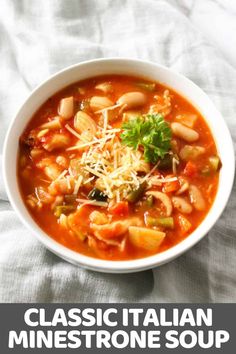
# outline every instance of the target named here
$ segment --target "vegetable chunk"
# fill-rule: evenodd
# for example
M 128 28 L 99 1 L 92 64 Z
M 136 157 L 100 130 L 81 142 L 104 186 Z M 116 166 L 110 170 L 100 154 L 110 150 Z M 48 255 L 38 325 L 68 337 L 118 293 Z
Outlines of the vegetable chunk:
M 166 235 L 164 232 L 159 231 L 142 227 L 130 226 L 129 229 L 129 239 L 131 243 L 135 246 L 139 248 L 142 248 L 149 251 L 157 251 L 159 247 L 163 241 Z

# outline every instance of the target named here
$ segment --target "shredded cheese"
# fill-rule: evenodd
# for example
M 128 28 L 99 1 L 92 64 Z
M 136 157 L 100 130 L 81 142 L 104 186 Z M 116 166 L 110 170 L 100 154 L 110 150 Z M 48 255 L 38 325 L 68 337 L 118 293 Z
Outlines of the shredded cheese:
M 65 170 L 54 180 L 57 181 L 61 179 L 67 174 L 68 170 Z
M 66 124 L 65 127 L 68 131 L 76 137 L 81 140 L 83 140 L 80 134 L 77 133 L 74 129 L 69 126 L 69 124 Z
M 76 181 L 73 193 L 75 195 L 77 195 L 83 179 L 83 177 L 81 174 L 78 178 L 78 180 Z
M 80 199 L 76 199 L 77 202 L 82 203 L 82 204 L 77 207 L 80 208 L 81 206 L 88 205 L 92 205 L 96 206 L 107 207 L 108 205 L 108 203 L 107 202 L 103 202 L 94 200 Z

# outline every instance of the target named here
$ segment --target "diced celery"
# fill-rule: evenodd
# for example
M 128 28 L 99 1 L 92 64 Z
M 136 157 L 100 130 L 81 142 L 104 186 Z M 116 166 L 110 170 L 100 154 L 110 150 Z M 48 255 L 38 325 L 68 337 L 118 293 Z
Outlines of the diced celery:
M 215 170 L 215 172 L 219 170 L 221 166 L 221 162 L 219 156 L 215 155 L 210 157 L 209 158 L 209 162 L 211 167 L 214 172 Z
M 149 195 L 146 200 L 146 204 L 148 207 L 152 207 L 154 203 L 154 199 L 153 195 Z
M 148 91 L 153 92 L 155 89 L 156 85 L 155 83 L 151 83 L 139 82 L 141 83 L 137 83 L 136 85 L 141 88 Z
M 141 184 L 140 185 L 137 189 L 136 189 L 132 191 L 132 192 L 128 194 L 127 198 L 126 198 L 128 202 L 133 203 L 135 203 L 139 201 L 142 197 L 146 189 L 147 184 L 145 182 Z
M 59 205 L 61 206 L 56 206 L 54 210 L 54 214 L 56 217 L 60 217 L 61 214 L 63 214 L 67 215 L 72 212 L 76 210 L 76 206 L 72 205 Z

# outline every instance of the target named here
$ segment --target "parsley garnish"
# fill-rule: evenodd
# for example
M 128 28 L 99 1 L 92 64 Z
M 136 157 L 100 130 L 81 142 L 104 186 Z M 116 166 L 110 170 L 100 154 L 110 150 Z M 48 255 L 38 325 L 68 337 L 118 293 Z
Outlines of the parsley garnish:
M 158 162 L 158 160 L 163 158 L 170 150 L 171 134 L 171 130 L 167 122 L 166 122 L 161 114 L 148 114 L 130 120 L 122 125 L 122 129 L 123 131 L 120 136 L 123 143 L 124 144 L 136 150 L 140 147 L 143 148 L 145 161 L 150 162 L 154 164 Z

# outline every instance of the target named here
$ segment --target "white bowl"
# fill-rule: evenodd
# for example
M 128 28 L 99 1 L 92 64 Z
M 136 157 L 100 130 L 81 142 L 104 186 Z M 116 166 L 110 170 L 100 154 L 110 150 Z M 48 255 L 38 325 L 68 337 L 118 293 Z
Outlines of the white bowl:
M 191 81 L 183 76 L 165 67 L 150 62 L 128 59 L 114 58 L 110 59 L 99 59 L 80 63 L 63 70 L 52 76 L 33 91 L 18 112 L 9 129 L 4 143 L 4 160 L 3 169 L 6 188 L 10 201 L 23 223 L 32 231 L 44 245 L 54 253 L 71 263 L 90 269 L 102 272 L 119 273 L 126 273 L 139 271 L 159 266 L 174 259 L 189 249 L 204 237 L 220 216 L 227 202 L 232 188 L 235 166 L 233 144 L 229 131 L 222 116 L 205 93 Z M 17 159 L 19 138 L 29 120 L 42 104 L 51 96 L 68 85 L 81 80 L 104 74 L 123 74 L 139 76 L 162 83 L 178 92 L 194 105 L 201 113 L 207 122 L 214 137 L 222 163 L 220 174 L 219 186 L 214 203 L 206 217 L 196 230 L 184 240 L 175 246 L 159 254 L 141 259 L 126 261 L 109 261 L 92 258 L 73 251 L 65 247 L 46 234 L 33 220 L 24 204 L 19 191 L 17 179 Z

